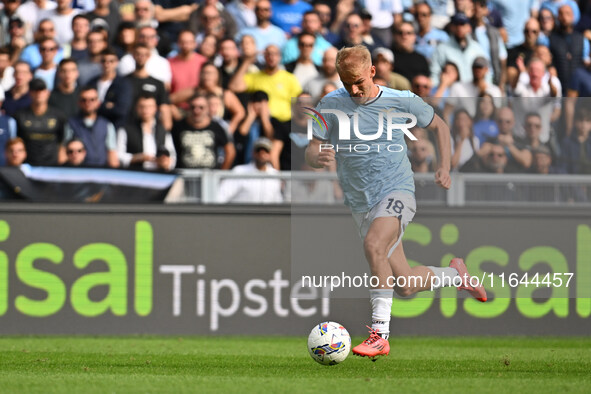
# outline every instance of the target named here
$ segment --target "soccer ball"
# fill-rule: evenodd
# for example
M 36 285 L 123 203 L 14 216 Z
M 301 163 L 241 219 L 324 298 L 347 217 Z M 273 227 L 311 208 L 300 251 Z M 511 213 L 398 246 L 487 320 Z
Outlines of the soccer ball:
M 349 353 L 351 348 L 351 338 L 347 330 L 341 324 L 334 322 L 324 322 L 315 326 L 312 330 L 308 338 L 308 350 L 312 358 L 317 362 L 323 365 L 335 365 L 345 360 Z

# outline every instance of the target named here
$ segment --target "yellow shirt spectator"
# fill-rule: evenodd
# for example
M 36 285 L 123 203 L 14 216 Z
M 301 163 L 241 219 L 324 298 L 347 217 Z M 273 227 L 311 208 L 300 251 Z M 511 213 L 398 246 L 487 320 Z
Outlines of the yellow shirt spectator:
M 248 73 L 244 76 L 244 80 L 247 87 L 247 92 L 252 92 L 260 90 L 266 92 L 269 98 L 269 108 L 271 116 L 282 122 L 288 122 L 291 118 L 291 99 L 296 97 L 303 91 L 296 77 L 292 74 L 284 70 L 279 70 L 271 75 L 261 71 L 253 73 Z

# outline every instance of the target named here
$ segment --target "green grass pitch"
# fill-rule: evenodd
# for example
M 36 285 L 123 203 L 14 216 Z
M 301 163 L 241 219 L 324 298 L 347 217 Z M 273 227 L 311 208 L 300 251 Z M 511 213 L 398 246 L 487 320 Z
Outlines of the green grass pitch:
M 326 367 L 315 363 L 306 352 L 306 337 L 133 337 L 0 337 L 0 393 L 38 392 L 42 393 L 137 392 L 241 392 L 298 392 L 322 393 L 327 392 L 393 392 L 406 393 L 455 392 L 505 392 L 509 393 L 536 392 L 591 392 L 591 338 L 488 338 L 439 338 L 407 337 L 391 339 L 391 355 L 374 362 L 350 355 L 341 365 Z

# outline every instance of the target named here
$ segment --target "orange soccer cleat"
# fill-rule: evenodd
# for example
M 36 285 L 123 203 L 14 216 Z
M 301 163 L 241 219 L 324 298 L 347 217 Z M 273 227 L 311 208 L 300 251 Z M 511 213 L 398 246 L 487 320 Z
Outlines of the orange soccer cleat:
M 465 264 L 461 258 L 455 258 L 451 260 L 449 267 L 456 269 L 460 277 L 462 278 L 463 284 L 457 287 L 459 291 L 460 290 L 465 290 L 471 295 L 478 300 L 482 302 L 487 302 L 487 296 L 486 292 L 484 288 L 480 283 L 474 288 L 470 283 L 471 276 L 470 275 Z
M 352 349 L 353 353 L 358 356 L 366 356 L 373 360 L 371 361 L 376 361 L 376 357 L 382 355 L 388 355 L 390 350 L 390 346 L 388 340 L 381 337 L 376 330 L 372 329 L 368 327 L 370 330 L 370 334 L 369 338 L 364 341 L 359 345 Z

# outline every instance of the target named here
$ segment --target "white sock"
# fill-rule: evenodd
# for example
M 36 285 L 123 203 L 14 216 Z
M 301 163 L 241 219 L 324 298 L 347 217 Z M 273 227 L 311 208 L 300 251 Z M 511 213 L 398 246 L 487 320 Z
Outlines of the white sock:
M 384 339 L 388 339 L 390 330 L 389 329 L 391 317 L 392 302 L 394 291 L 393 289 L 370 289 L 370 300 L 372 308 L 372 329 L 376 330 Z
M 460 277 L 456 269 L 451 267 L 440 267 L 428 266 L 428 268 L 432 270 L 435 276 L 439 278 L 439 280 L 436 279 L 431 281 L 431 283 L 433 290 L 438 289 L 444 287 L 448 287 L 457 286 L 458 283 L 454 284 L 454 279 Z

